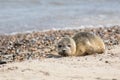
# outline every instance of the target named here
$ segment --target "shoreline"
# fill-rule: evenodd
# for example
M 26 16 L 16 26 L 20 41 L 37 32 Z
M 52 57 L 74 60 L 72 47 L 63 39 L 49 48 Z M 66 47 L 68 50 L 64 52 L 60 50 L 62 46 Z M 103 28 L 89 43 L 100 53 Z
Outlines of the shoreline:
M 6 35 L 10 36 L 11 35 L 24 34 L 38 32 L 46 32 L 53 31 L 64 30 L 62 31 L 68 30 L 72 30 L 83 29 L 87 29 L 85 28 L 89 29 L 90 28 L 91 29 L 92 28 L 96 29 L 94 28 L 109 28 L 110 26 L 110 28 L 115 26 L 120 27 L 120 25 L 119 24 L 115 25 L 113 24 L 110 24 L 106 25 L 82 25 L 78 27 L 75 27 L 71 28 L 73 27 L 69 27 L 61 28 L 63 27 L 59 28 L 54 28 L 54 27 L 50 29 L 45 29 L 39 30 L 35 29 L 32 31 L 28 30 L 23 32 L 19 32 L 5 33 L 0 33 L 0 35 Z
M 108 24 L 110 25 L 80 25 L 82 26 L 72 28 L 72 27 L 58 28 L 46 29 L 40 30 L 36 30 L 36 29 L 32 31 L 28 31 L 30 30 L 23 32 L 19 32 L 5 33 L 1 33 L 0 35 L 9 35 L 7 36 L 11 35 L 24 34 L 38 32 L 47 32 L 53 30 L 53 31 L 64 30 L 62 31 L 67 30 L 73 30 L 82 29 L 91 28 L 89 29 L 94 28 L 94 29 L 97 28 L 107 28 L 116 26 L 120 26 L 120 25 L 117 24 L 117 25 L 110 24 L 112 25 Z

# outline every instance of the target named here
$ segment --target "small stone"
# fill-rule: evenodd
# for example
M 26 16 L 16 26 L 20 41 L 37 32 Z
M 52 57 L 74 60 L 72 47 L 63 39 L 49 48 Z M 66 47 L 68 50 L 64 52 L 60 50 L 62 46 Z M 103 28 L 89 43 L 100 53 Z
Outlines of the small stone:
M 105 61 L 105 63 L 110 63 L 107 61 Z
M 0 61 L 0 66 L 2 64 L 6 64 L 8 62 L 2 61 Z
M 99 61 L 102 61 L 102 58 L 100 58 Z

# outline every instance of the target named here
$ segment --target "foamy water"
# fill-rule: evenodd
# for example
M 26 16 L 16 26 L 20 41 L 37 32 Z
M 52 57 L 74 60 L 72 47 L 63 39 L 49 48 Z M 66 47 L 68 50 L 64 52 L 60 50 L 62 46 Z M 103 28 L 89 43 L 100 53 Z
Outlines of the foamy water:
M 91 26 L 102 25 L 119 25 L 120 23 L 120 0 L 0 0 L 0 33 L 7 33 L 22 32 L 38 30 L 41 31 L 48 29 L 58 29 L 70 28 L 74 28 L 86 26 L 93 25 Z

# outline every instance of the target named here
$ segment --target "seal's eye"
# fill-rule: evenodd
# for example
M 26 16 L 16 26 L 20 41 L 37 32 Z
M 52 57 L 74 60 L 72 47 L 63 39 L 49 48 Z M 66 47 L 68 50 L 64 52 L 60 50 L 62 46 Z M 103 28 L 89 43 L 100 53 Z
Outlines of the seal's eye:
M 61 48 L 62 46 L 63 45 L 58 45 L 58 48 Z
M 71 47 L 71 45 L 68 45 L 68 47 Z

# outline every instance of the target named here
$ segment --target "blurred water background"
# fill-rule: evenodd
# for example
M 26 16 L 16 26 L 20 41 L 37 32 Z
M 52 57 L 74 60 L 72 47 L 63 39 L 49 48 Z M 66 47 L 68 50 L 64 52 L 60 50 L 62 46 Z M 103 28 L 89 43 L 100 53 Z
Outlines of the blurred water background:
M 119 25 L 120 23 L 120 0 L 0 0 L 0 34 L 4 34 L 5 33 L 9 34 L 18 32 L 35 31 L 37 30 L 40 31 L 52 29 L 58 29 L 71 28 L 86 27 L 95 26 L 95 27 L 99 25 L 100 26 Z

